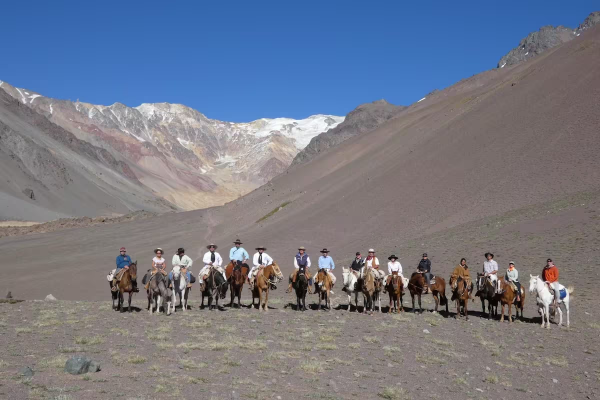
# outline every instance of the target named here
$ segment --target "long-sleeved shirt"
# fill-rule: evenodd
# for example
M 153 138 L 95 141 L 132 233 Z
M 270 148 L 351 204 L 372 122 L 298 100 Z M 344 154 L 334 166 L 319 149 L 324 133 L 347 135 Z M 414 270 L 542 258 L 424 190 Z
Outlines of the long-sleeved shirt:
M 248 252 L 243 248 L 242 247 L 236 248 L 238 247 L 232 247 L 229 254 L 229 258 L 232 262 L 234 260 L 238 261 L 242 261 L 250 259 Z
M 509 267 L 506 272 L 505 279 L 508 281 L 517 282 L 518 280 L 518 270 L 515 268 L 510 269 Z
M 558 269 L 557 267 L 553 265 L 553 266 L 548 268 L 544 268 L 543 273 L 543 280 L 551 283 L 556 282 L 558 281 L 559 275 Z
M 182 258 L 177 254 L 175 254 L 172 259 L 172 265 L 173 267 L 178 266 L 182 268 L 189 268 L 191 267 L 193 263 L 192 259 L 188 256 L 184 254 Z
M 219 253 L 215 252 L 214 253 L 215 257 L 215 261 L 211 264 L 214 266 L 221 266 L 223 262 L 222 258 Z M 210 265 L 211 259 L 212 261 L 211 252 L 209 251 L 207 252 L 206 252 L 203 258 L 203 261 L 205 265 Z
M 487 274 L 489 274 L 493 272 L 497 272 L 498 270 L 498 265 L 496 261 L 495 260 L 492 260 L 484 262 L 483 267 L 483 272 Z
M 267 266 L 273 263 L 273 259 L 266 253 L 262 252 L 262 262 L 259 262 L 260 252 L 259 254 L 258 252 L 254 254 L 253 259 L 253 263 L 254 267 L 265 266 Z
M 394 272 L 398 272 L 401 276 L 402 274 L 402 267 L 399 261 L 391 262 L 392 261 L 389 262 L 388 263 L 388 272 L 390 275 Z
M 124 255 L 126 256 L 120 255 L 119 254 L 116 258 L 116 264 L 117 270 L 118 270 L 130 265 L 131 263 L 131 259 L 129 255 Z
M 470 274 L 469 270 L 466 266 L 464 267 L 460 264 L 456 266 L 452 273 L 453 276 L 461 277 L 464 279 L 468 277 L 469 278 L 470 278 Z
M 311 263 L 310 258 L 307 254 L 305 258 L 306 260 L 306 268 L 310 268 L 311 267 Z M 300 269 L 299 268 L 297 257 L 294 257 L 294 266 L 296 269 Z
M 378 259 L 377 257 L 373 257 L 373 258 L 369 260 L 368 257 L 364 260 L 364 265 L 368 267 L 379 267 L 380 264 Z
M 431 261 L 428 259 L 421 259 L 418 266 L 417 270 L 429 273 L 431 272 Z
M 327 269 L 331 270 L 335 269 L 335 265 L 333 259 L 329 256 L 320 256 L 318 260 L 318 263 L 319 269 Z

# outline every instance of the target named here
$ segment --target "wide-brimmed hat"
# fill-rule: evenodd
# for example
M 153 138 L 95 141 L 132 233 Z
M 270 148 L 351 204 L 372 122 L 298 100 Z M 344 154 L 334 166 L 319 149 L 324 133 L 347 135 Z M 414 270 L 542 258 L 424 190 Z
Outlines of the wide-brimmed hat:
M 162 248 L 156 248 L 154 251 L 155 254 L 159 251 L 164 254 L 164 252 Z
M 324 248 L 319 252 L 324 253 L 329 253 L 329 250 L 326 248 Z
M 375 250 L 372 248 L 371 247 L 368 251 L 368 252 L 372 252 L 375 253 Z
M 300 250 L 304 250 L 305 251 L 306 250 L 304 246 L 301 246 L 297 249 Z
M 126 251 L 126 248 L 125 247 L 121 247 L 120 249 L 120 253 L 122 251 Z
M 394 254 L 392 254 L 389 258 L 388 256 L 388 260 L 391 260 L 392 258 L 397 260 L 399 258 Z
M 206 246 L 208 250 L 209 249 L 211 248 L 209 247 L 214 247 L 216 250 L 218 246 L 212 243 Z
M 185 249 L 183 248 L 178 248 L 177 253 L 177 254 L 184 253 L 185 251 Z
M 428 257 L 428 254 L 427 253 L 423 253 L 422 256 L 423 257 Z
M 241 239 L 237 239 L 232 243 L 237 244 L 241 244 L 243 243 L 239 240 Z
M 260 247 L 255 248 L 255 250 L 261 250 L 261 249 L 266 251 L 267 248 L 263 246 L 258 246 Z

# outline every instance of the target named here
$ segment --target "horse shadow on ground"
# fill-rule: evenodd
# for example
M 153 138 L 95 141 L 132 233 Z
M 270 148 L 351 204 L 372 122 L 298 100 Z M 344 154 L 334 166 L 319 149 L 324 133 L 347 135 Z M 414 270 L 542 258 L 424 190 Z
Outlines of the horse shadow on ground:
M 113 310 L 119 312 L 125 313 L 130 312 L 134 312 L 138 313 L 142 311 L 143 310 L 139 307 L 133 306 L 132 304 L 131 308 L 130 306 L 128 311 L 126 307 L 122 309 Z

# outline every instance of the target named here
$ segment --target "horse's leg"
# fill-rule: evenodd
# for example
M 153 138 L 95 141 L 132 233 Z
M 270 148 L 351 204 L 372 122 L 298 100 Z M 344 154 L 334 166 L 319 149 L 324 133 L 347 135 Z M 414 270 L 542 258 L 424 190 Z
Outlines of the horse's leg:
M 381 299 L 380 292 L 377 292 L 377 297 L 379 313 L 383 312 L 381 310 Z
M 416 294 L 418 295 L 418 300 L 420 313 L 422 313 L 423 312 L 421 302 L 421 293 Z
M 232 308 L 233 308 L 233 305 L 235 296 L 233 282 L 234 281 L 230 282 L 230 300 L 229 307 Z
M 558 325 L 559 327 L 562 326 L 562 311 L 560 305 L 561 304 L 557 304 L 557 306 L 556 307 L 559 313 L 559 323 Z
M 570 300 L 568 295 L 565 299 L 567 301 L 563 301 L 563 302 L 565 306 L 567 318 L 567 328 L 571 327 L 570 326 L 569 312 L 569 304 Z
M 505 304 L 503 303 L 501 303 L 501 307 L 502 311 L 500 322 L 503 322 L 504 320 L 504 316 Z
M 128 306 L 128 310 L 126 311 L 131 312 L 131 304 L 133 292 L 129 292 Z
M 513 322 L 512 317 L 512 302 L 508 304 L 508 315 L 509 323 L 511 323 Z M 516 310 L 516 305 L 515 308 Z
M 550 319 L 549 308 L 549 304 L 544 304 L 544 314 L 546 315 L 546 319 L 547 323 L 546 324 L 546 328 L 550 329 Z
M 415 296 L 412 291 L 411 293 L 412 305 L 413 312 L 416 313 L 415 302 Z
M 435 303 L 434 309 L 434 313 L 436 313 L 438 312 L 438 308 L 440 300 L 439 294 L 433 294 L 433 296 Z

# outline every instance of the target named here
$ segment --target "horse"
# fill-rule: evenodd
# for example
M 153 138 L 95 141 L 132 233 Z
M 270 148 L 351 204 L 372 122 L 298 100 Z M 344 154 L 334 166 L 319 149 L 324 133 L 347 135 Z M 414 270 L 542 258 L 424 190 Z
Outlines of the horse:
M 321 303 L 324 299 L 326 309 L 331 311 L 331 301 L 330 294 L 331 288 L 333 284 L 328 272 L 328 271 L 322 268 L 318 272 L 315 281 L 317 290 L 314 292 L 318 295 L 319 299 L 317 310 L 321 310 Z
M 296 311 L 305 311 L 307 310 L 305 302 L 306 302 L 306 295 L 308 290 L 309 284 L 309 280 L 306 273 L 306 266 L 300 266 L 297 272 L 295 284 L 295 291 L 297 299 L 297 304 Z
M 494 311 L 494 317 L 497 317 L 498 313 L 498 302 L 495 296 L 495 288 L 493 284 L 482 273 L 477 273 L 477 291 L 475 296 L 480 297 L 482 306 L 482 314 L 485 314 L 485 300 L 489 301 L 488 302 L 488 319 L 492 318 L 492 311 Z
M 209 310 L 219 309 L 219 303 L 218 305 L 219 298 L 224 299 L 225 297 L 225 293 L 223 290 L 223 286 L 227 286 L 227 283 L 221 272 L 219 272 L 215 267 L 211 267 L 208 274 L 207 278 L 205 280 L 205 286 L 204 291 L 201 292 L 201 303 L 200 308 L 204 308 L 204 298 L 208 296 L 208 304 Z
M 364 304 L 363 313 L 369 313 L 371 316 L 373 312 L 373 307 L 374 299 L 376 291 L 376 279 L 373 272 L 370 267 L 364 275 L 363 274 L 364 266 L 361 271 L 361 275 L 363 275 L 363 279 L 361 290 L 364 296 L 363 300 Z
M 517 294 L 513 288 L 512 284 L 501 277 L 497 277 L 500 283 L 500 288 L 501 292 L 496 295 L 497 300 L 501 303 L 501 317 L 500 321 L 503 322 L 504 320 L 504 313 L 505 305 L 508 305 L 508 316 L 509 322 L 512 322 L 512 306 L 514 303 L 515 307 L 516 314 L 515 318 L 518 318 L 519 314 L 519 307 L 521 310 L 521 319 L 523 319 L 523 309 L 525 301 L 525 291 L 521 286 L 520 301 L 516 302 Z
M 456 301 L 456 313 L 455 318 L 457 319 L 461 317 L 461 306 L 463 307 L 465 316 L 467 321 L 469 320 L 468 311 L 468 302 L 470 297 L 469 292 L 469 288 L 467 285 L 467 281 L 461 276 L 452 275 L 449 280 L 449 284 L 453 294 L 452 299 Z
M 249 269 L 249 266 L 245 263 L 240 266 L 237 265 L 237 263 L 230 262 L 226 268 L 226 275 L 227 275 L 230 288 L 231 299 L 229 307 L 233 307 L 235 297 L 237 296 L 238 300 L 237 304 L 238 308 L 241 308 L 241 298 L 243 286 L 247 277 Z
M 345 291 L 348 295 L 348 311 L 350 311 L 351 302 L 352 298 L 352 294 L 355 294 L 355 308 L 359 307 L 358 306 L 358 296 L 362 291 L 363 280 L 362 273 L 362 268 L 358 277 L 357 277 L 355 273 L 349 268 L 342 267 L 342 271 L 343 283 Z
M 179 265 L 173 266 L 172 277 L 172 283 L 173 287 L 172 292 L 172 296 L 166 306 L 170 308 L 172 303 L 172 312 L 175 313 L 175 306 L 177 298 L 177 295 L 179 295 L 180 303 L 184 312 L 187 311 L 187 303 L 188 297 L 190 290 L 188 287 L 187 274 L 183 274 Z
M 389 308 L 391 314 L 393 312 L 397 313 L 403 311 L 403 290 L 405 286 L 402 278 L 397 271 L 394 271 L 391 278 L 389 283 L 386 288 L 389 294 L 390 302 Z
M 113 310 L 119 310 L 123 313 L 124 294 L 125 292 L 129 293 L 128 307 L 127 310 L 131 312 L 131 304 L 133 292 L 133 288 L 132 281 L 137 280 L 137 260 L 129 265 L 129 269 L 125 270 L 120 280 L 117 285 L 118 290 L 114 292 L 111 291 L 113 303 Z M 109 283 L 112 289 L 112 279 Z M 115 306 L 115 300 L 117 303 Z
M 268 296 L 271 284 L 276 284 L 284 278 L 278 265 L 274 260 L 272 264 L 260 269 L 256 276 L 256 282 L 252 291 L 252 308 L 254 308 L 254 299 L 259 298 L 258 308 L 259 310 L 268 311 Z M 263 293 L 266 295 L 263 303 Z
M 429 287 L 435 302 L 434 314 L 438 312 L 439 305 L 445 306 L 446 310 L 446 314 L 448 314 L 448 301 L 445 292 L 445 280 L 438 276 L 432 276 Z M 415 303 L 415 294 L 418 298 L 419 309 L 422 314 L 421 298 L 426 280 L 422 273 L 418 272 L 414 272 L 411 276 L 408 285 L 412 300 L 413 312 L 416 312 Z
M 160 308 L 163 303 L 172 297 L 172 292 L 170 293 L 168 286 L 168 278 L 161 271 L 157 271 L 155 274 L 150 276 L 149 278 L 145 277 L 143 282 L 150 278 L 150 282 L 148 292 L 148 310 L 151 316 L 153 313 L 154 305 L 156 305 L 156 313 L 160 312 Z M 170 308 L 162 306 L 166 315 L 170 315 Z
M 541 327 L 544 328 L 545 322 L 544 317 L 547 322 L 545 327 L 549 329 L 550 327 L 550 323 L 549 316 L 550 306 L 554 301 L 554 297 L 548 288 L 545 282 L 537 276 L 530 275 L 530 280 L 529 291 L 532 295 L 534 292 L 537 296 L 537 302 L 542 319 Z M 560 292 L 558 304 L 555 305 L 555 309 L 557 309 L 559 313 L 559 326 L 562 326 L 562 311 L 559 303 L 563 303 L 565 307 L 567 315 L 567 327 L 570 327 L 569 310 L 570 297 L 575 290 L 572 286 L 566 288 L 562 285 L 559 285 Z

